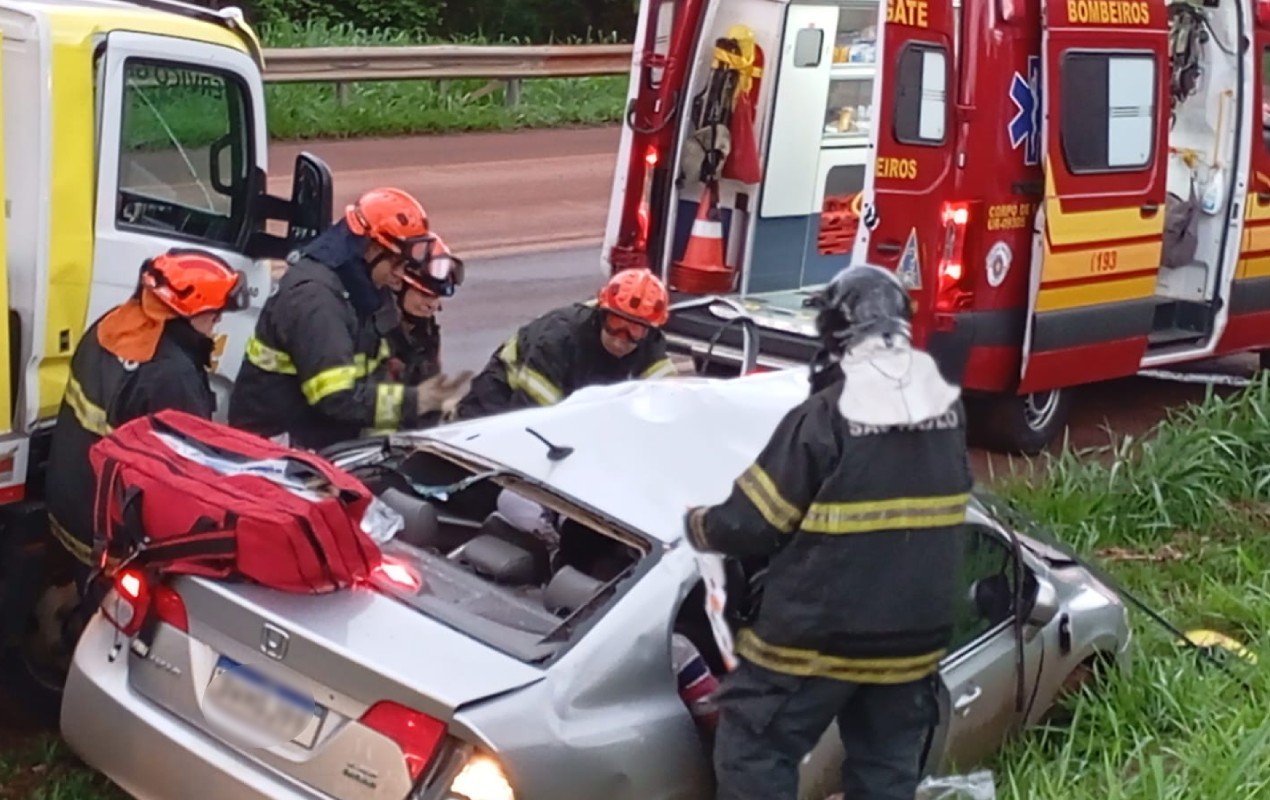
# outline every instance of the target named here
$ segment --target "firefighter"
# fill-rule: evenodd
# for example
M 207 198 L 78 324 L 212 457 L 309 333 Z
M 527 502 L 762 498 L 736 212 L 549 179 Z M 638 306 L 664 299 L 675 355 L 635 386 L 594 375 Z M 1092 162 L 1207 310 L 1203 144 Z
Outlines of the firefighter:
M 438 236 L 423 265 L 409 264 L 404 272 L 402 288 L 395 293 L 402 322 L 387 336 L 391 347 L 390 370 L 393 379 L 409 384 L 419 383 L 440 373 L 441 332 L 436 316 L 442 309 L 442 298 L 453 296 L 464 277 L 463 261 L 453 255 Z
M 265 303 L 230 399 L 229 424 L 289 445 L 316 450 L 371 430 L 381 431 L 413 426 L 422 415 L 450 406 L 465 390 L 471 374 L 465 372 L 452 381 L 440 373 L 415 385 L 390 380 L 381 367 L 391 352 L 386 336 L 400 321 L 390 292 L 400 289 L 407 265 L 422 266 L 434 242 L 424 208 L 410 194 L 395 188 L 377 188 L 364 194 L 345 210 L 344 218 L 292 256 L 273 296 Z
M 45 494 L 51 532 L 71 558 L 55 551 L 51 589 L 41 602 L 41 637 L 49 651 L 57 650 L 58 624 L 52 617 L 63 615 L 83 591 L 92 566 L 94 473 L 89 460 L 89 448 L 112 429 L 141 416 L 172 408 L 211 420 L 217 403 L 208 379 L 213 349 L 212 332 L 222 313 L 247 307 L 246 278 L 212 253 L 176 248 L 143 262 L 134 295 L 89 326 L 72 356 L 69 378 L 51 439 Z
M 822 354 L 811 370 L 811 396 L 786 414 L 755 461 L 737 480 L 723 504 L 687 511 L 687 536 L 693 548 L 767 568 L 753 622 L 737 631 L 738 668 L 724 678 L 718 700 L 720 719 L 714 755 L 719 799 L 796 800 L 799 763 L 836 717 L 846 756 L 843 771 L 844 794 L 854 800 L 913 800 L 928 738 L 938 717 L 935 692 L 936 667 L 950 645 L 965 515 L 972 481 L 964 435 L 964 413 L 959 389 L 944 380 L 931 356 L 912 346 L 908 292 L 889 270 L 862 264 L 841 271 L 816 299 Z
M 669 295 L 662 281 L 646 269 L 628 269 L 615 274 L 598 293 L 597 301 L 575 304 L 554 310 L 521 327 L 491 357 L 484 370 L 471 382 L 471 390 L 458 405 L 457 418 L 469 419 L 527 407 L 552 405 L 586 386 L 673 375 L 677 371 L 667 356 L 664 335 L 660 329 L 669 317 Z

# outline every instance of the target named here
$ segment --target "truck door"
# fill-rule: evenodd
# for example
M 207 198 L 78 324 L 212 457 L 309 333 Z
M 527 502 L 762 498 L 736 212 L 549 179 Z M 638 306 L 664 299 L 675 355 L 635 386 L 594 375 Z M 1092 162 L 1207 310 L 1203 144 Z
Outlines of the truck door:
M 1137 373 L 1152 329 L 1165 216 L 1169 118 L 1168 24 L 1165 4 L 1142 0 L 1042 0 L 1042 72 L 1044 199 L 1035 236 L 1020 393 L 1028 393 Z
M 217 389 L 224 393 L 236 374 L 246 342 L 271 285 L 270 265 L 244 255 L 255 224 L 255 170 L 266 165 L 267 137 L 263 87 L 258 68 L 248 55 L 226 47 L 191 40 L 127 32 L 114 32 L 109 34 L 100 70 L 98 175 L 95 218 L 94 281 L 88 323 L 133 292 L 142 261 L 176 245 L 201 248 L 215 253 L 248 275 L 253 308 L 224 316 L 217 329 Z
M 1256 23 L 1253 29 L 1254 54 L 1252 59 L 1257 68 L 1253 78 L 1253 112 L 1251 142 L 1251 176 L 1246 208 L 1242 252 L 1231 293 L 1229 322 L 1221 346 L 1222 351 L 1264 344 L 1269 326 L 1267 322 L 1270 318 L 1270 3 L 1259 2 L 1254 4 L 1256 9 Z
M 954 141 L 950 98 L 955 97 L 954 49 L 956 17 L 952 0 L 888 0 L 880 35 L 882 43 L 873 95 L 872 159 L 866 170 L 863 191 L 867 202 L 854 250 L 854 258 L 894 269 L 910 288 L 917 305 L 914 329 L 922 339 L 930 328 L 939 273 L 953 271 L 960 278 L 960 238 L 966 227 L 968 209 L 949 198 L 954 172 Z M 947 246 L 945 216 L 957 237 Z

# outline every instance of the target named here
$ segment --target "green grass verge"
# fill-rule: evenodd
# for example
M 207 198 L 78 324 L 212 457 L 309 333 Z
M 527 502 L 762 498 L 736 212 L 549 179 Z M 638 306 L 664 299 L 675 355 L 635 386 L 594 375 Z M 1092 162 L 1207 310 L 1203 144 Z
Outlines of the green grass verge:
M 1245 642 L 1264 664 L 1270 655 L 1262 634 L 1270 625 L 1270 378 L 1264 371 L 1250 389 L 1177 410 L 1150 438 L 1118 441 L 1111 455 L 1067 452 L 1049 460 L 1042 478 L 999 485 L 1000 491 L 1049 526 L 1059 538 L 1101 561 L 1117 579 L 1183 629 L 1214 628 Z M 1252 687 L 1251 694 L 1226 674 L 1198 660 L 1140 614 L 1134 612 L 1135 652 L 1132 668 L 1078 694 L 1069 702 L 1073 722 L 1033 731 L 1009 744 L 991 763 L 999 797 L 1021 800 L 1124 800 L 1128 798 L 1234 798 L 1270 796 L 1270 720 L 1264 711 L 1270 691 L 1264 670 L 1231 661 Z M 49 779 L 36 797 L 99 800 L 118 798 L 87 773 L 70 765 L 61 749 L 46 739 L 21 761 L 12 756 L 0 770 L 0 786 L 5 785 L 5 771 L 45 765 Z
M 81 765 L 52 734 L 45 734 L 28 740 L 16 747 L 0 754 L 0 800 L 127 800 L 128 796 L 104 778 Z
M 621 120 L 628 80 L 625 76 L 524 80 L 519 105 L 507 108 L 503 86 L 482 80 L 371 82 L 347 84 L 342 102 L 336 84 L 266 84 L 266 101 L 269 135 L 276 140 L 363 137 L 607 124 Z M 163 73 L 167 86 L 147 87 L 145 99 L 134 95 L 130 104 L 127 141 L 140 148 L 170 148 L 173 136 L 187 149 L 205 146 L 227 131 L 223 81 L 210 91 L 196 92 L 174 72 Z M 380 30 L 366 31 L 320 23 L 272 25 L 261 28 L 266 47 L 292 47 L 424 44 L 404 34 Z M 490 41 L 473 37 L 456 44 L 512 44 L 516 41 Z
M 1176 411 L 1151 439 L 1117 443 L 1109 466 L 1070 452 L 1051 460 L 1045 477 L 1033 483 L 1008 486 L 1005 493 L 1081 552 L 1102 554 L 1110 574 L 1182 629 L 1213 628 L 1242 641 L 1264 664 L 1270 656 L 1263 634 L 1270 626 L 1270 471 L 1270 383 L 1263 372 L 1251 389 Z M 1131 669 L 1077 696 L 1071 703 L 1075 721 L 1069 726 L 1036 731 L 1007 747 L 994 762 L 999 796 L 1035 800 L 1255 797 L 1270 796 L 1270 720 L 1265 711 L 1269 686 L 1264 670 L 1231 658 L 1229 662 L 1251 687 L 1250 694 L 1238 682 L 1176 644 L 1166 632 L 1135 611 L 1135 657 Z

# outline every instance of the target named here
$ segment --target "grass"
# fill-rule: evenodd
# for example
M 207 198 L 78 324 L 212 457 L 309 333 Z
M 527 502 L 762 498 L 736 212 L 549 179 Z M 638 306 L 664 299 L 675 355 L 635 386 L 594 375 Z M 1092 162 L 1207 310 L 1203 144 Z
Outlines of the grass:
M 346 84 L 343 104 L 336 84 L 317 83 L 265 85 L 269 136 L 276 140 L 365 137 L 450 132 L 489 131 L 615 123 L 621 119 L 628 79 L 624 76 L 524 80 L 519 106 L 506 107 L 503 84 L 480 80 L 362 82 Z M 143 78 L 145 99 L 133 92 L 126 139 L 135 149 L 168 148 L 173 136 L 187 149 L 205 146 L 226 133 L 225 83 L 218 79 L 195 90 L 189 85 L 190 72 L 162 71 L 157 86 L 148 70 Z M 276 24 L 262 27 L 261 35 L 267 47 L 295 47 L 445 43 L 456 44 L 518 44 L 513 40 L 490 40 L 478 37 L 444 42 L 421 42 L 403 33 L 311 22 L 303 24 Z M 615 42 L 615 37 L 592 37 L 589 43 Z
M 1005 486 L 1005 493 L 1081 552 L 1101 554 L 1107 568 L 1123 585 L 1182 629 L 1214 628 L 1242 642 L 1264 663 L 1270 656 L 1263 634 L 1270 624 L 1270 454 L 1270 385 L 1264 372 L 1249 390 L 1175 411 L 1150 439 L 1117 442 L 1109 465 L 1070 451 L 1049 460 L 1044 478 Z M 1141 614 L 1135 613 L 1135 658 L 1131 668 L 1100 687 L 1083 691 L 1071 702 L 1072 724 L 1033 732 L 1009 745 L 993 762 L 999 796 L 1036 799 L 1208 798 L 1270 796 L 1270 719 L 1264 712 L 1270 689 L 1264 670 L 1232 658 L 1227 661 L 1249 688 L 1194 656 Z
M 1116 441 L 1103 453 L 1073 452 L 1046 458 L 1040 478 L 1007 480 L 996 489 L 1046 524 L 1055 535 L 1102 563 L 1117 580 L 1184 630 L 1204 627 L 1222 631 L 1246 644 L 1264 664 L 1270 656 L 1263 634 L 1270 626 L 1270 409 L 1270 373 L 1263 372 L 1250 389 L 1176 410 L 1149 438 Z M 1012 742 L 990 762 L 999 797 L 1023 800 L 1100 800 L 1270 797 L 1270 717 L 1265 713 L 1270 687 L 1264 670 L 1233 659 L 1229 663 L 1250 689 L 1178 645 L 1169 635 L 1135 611 L 1133 666 L 1095 687 L 1087 687 L 1069 701 L 1071 721 L 1034 730 Z M 44 769 L 48 779 L 35 797 L 74 800 L 113 800 L 118 796 L 85 771 L 76 769 L 53 739 L 43 739 L 23 759 L 13 754 L 0 771 L 0 787 L 7 786 L 6 771 Z
M 0 800 L 126 800 L 127 796 L 103 777 L 83 767 L 66 749 L 54 735 L 45 734 L 28 740 L 0 755 Z

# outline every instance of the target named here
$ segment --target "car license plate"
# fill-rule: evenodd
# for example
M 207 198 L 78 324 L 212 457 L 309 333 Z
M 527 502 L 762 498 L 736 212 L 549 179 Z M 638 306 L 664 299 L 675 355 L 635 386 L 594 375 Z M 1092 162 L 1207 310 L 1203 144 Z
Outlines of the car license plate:
M 220 656 L 214 668 L 208 685 L 205 705 L 212 714 L 208 717 L 220 717 L 216 721 L 233 728 L 235 733 L 244 734 L 260 747 L 290 741 L 310 750 L 314 746 L 327 710 L 312 700 L 229 658 Z

